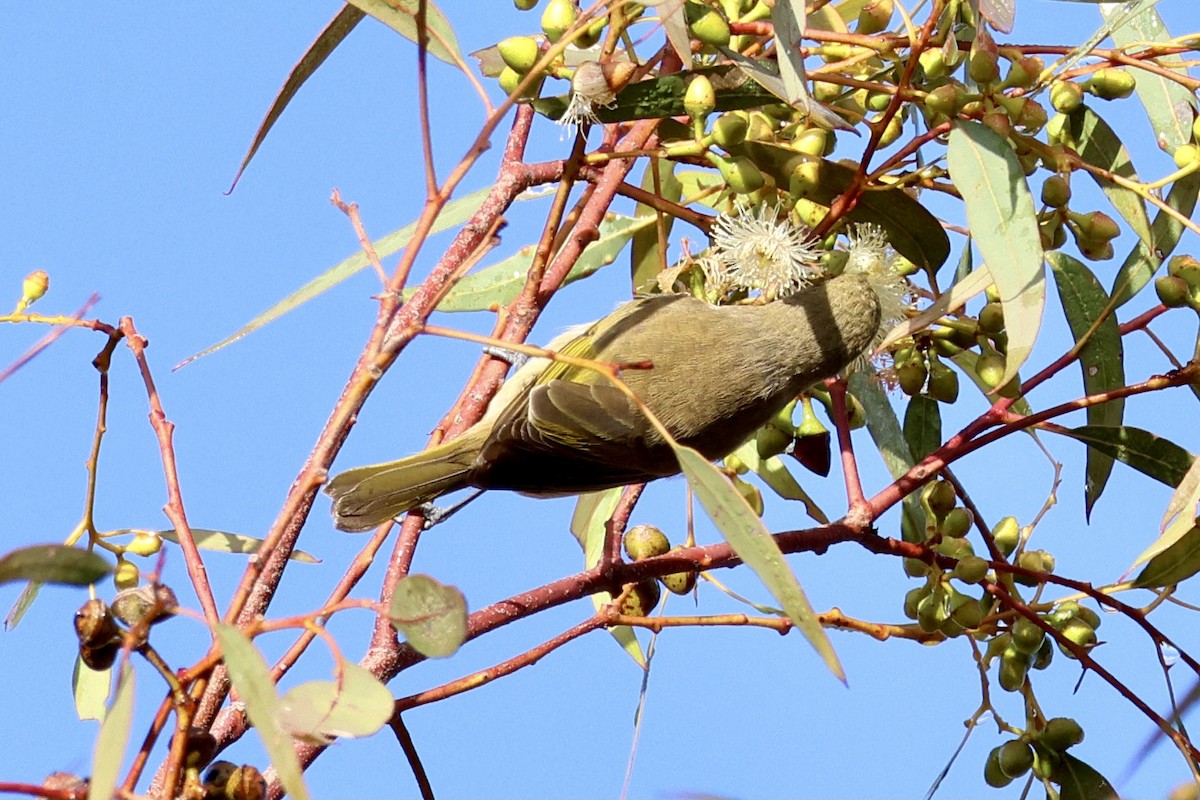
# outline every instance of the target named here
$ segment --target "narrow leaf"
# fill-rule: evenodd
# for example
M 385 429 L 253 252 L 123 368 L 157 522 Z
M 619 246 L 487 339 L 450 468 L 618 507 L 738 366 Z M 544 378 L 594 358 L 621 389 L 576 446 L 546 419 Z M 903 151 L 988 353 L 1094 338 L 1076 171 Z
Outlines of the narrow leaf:
M 78 655 L 75 661 L 72 678 L 72 685 L 75 711 L 80 720 L 93 720 L 102 721 L 106 715 L 106 709 L 111 687 L 112 669 L 94 670 L 85 665 Z
M 351 6 L 344 6 L 320 34 L 293 68 L 259 126 L 254 138 L 235 175 L 230 190 L 234 188 L 271 129 L 300 88 L 306 81 L 364 17 L 363 12 Z
M 780 75 L 780 68 L 775 60 L 765 59 L 752 59 L 728 47 L 719 47 L 718 50 L 755 84 L 777 99 L 790 104 L 789 91 Z M 808 121 L 824 129 L 843 130 L 862 136 L 855 127 L 829 108 L 808 96 L 806 102 L 800 107 L 808 114 Z
M 173 369 L 178 369 L 200 358 L 208 355 L 240 339 L 289 312 L 349 278 L 370 265 L 365 252 L 360 251 L 313 279 L 269 308 L 229 336 L 182 361 Z M 492 190 L 490 186 L 448 203 L 431 227 L 430 234 L 445 230 L 466 221 L 476 211 Z M 380 259 L 386 258 L 407 245 L 416 229 L 416 221 L 372 243 Z
M 1151 247 L 1139 239 L 1119 270 L 1112 284 L 1112 294 L 1118 305 L 1124 304 L 1149 283 L 1165 258 L 1173 252 L 1181 237 L 1184 227 L 1183 223 L 1161 209 L 1151 225 Z M 1164 202 L 1185 217 L 1190 217 L 1195 207 L 1200 189 L 1200 172 L 1194 172 L 1174 183 Z
M 257 730 L 280 782 L 288 795 L 299 800 L 308 800 L 309 794 L 303 778 L 303 773 L 290 737 L 279 725 L 278 718 L 279 699 L 267 664 L 250 639 L 234 626 L 222 623 L 216 626 L 215 635 L 220 646 L 230 679 L 252 725 Z
M 1129 153 L 1116 132 L 1097 114 L 1088 106 L 1084 105 L 1068 116 L 1069 132 L 1075 143 L 1075 148 L 1086 162 L 1132 181 L 1137 181 L 1138 177 Z M 1089 172 L 1117 211 L 1127 222 L 1143 243 L 1152 243 L 1150 223 L 1144 200 L 1136 192 L 1093 173 Z
M 192 528 L 191 532 L 196 545 L 200 549 L 235 554 L 253 554 L 259 552 L 263 543 L 262 539 L 245 535 L 210 529 Z M 302 563 L 320 563 L 320 560 L 308 553 L 300 550 L 294 550 L 288 559 Z M 177 533 L 173 528 L 156 532 L 162 539 L 178 544 L 180 540 Z
M 84 586 L 94 583 L 110 573 L 112 568 L 106 559 L 95 552 L 62 544 L 29 546 L 11 551 L 0 558 L 0 583 L 25 580 L 43 583 Z
M 659 241 L 658 210 L 639 202 L 635 208 L 635 218 L 654 217 L 657 224 L 637 231 L 633 236 L 630 256 L 632 285 L 635 293 L 650 291 L 656 284 L 656 280 L 663 262 L 659 255 L 664 253 L 669 244 L 668 240 L 675 218 L 668 214 L 662 214 L 662 232 L 665 241 Z M 674 175 L 676 163 L 665 159 L 652 158 L 648 161 L 641 183 L 641 189 L 673 202 L 679 202 L 683 194 L 683 185 Z
M 802 48 L 802 38 L 806 23 L 806 0 L 777 0 L 771 11 L 771 16 L 776 40 L 777 62 L 785 93 L 785 100 L 792 105 L 807 108 L 809 101 Z
M 1200 526 L 1193 525 L 1175 542 L 1150 559 L 1146 566 L 1132 584 L 1139 588 L 1157 588 L 1177 584 L 1200 572 Z
M 675 445 L 674 451 L 683 472 L 700 502 L 713 522 L 737 555 L 756 574 L 779 603 L 793 624 L 810 643 L 834 675 L 845 683 L 844 671 L 830 642 L 795 575 L 789 567 L 783 554 L 761 521 L 724 475 L 692 448 Z
M 1173 488 L 1178 486 L 1193 465 L 1194 457 L 1185 450 L 1169 440 L 1142 429 L 1130 426 L 1119 426 L 1111 427 L 1087 425 L 1073 429 L 1063 429 L 1061 433 L 1068 435 L 1104 452 L 1116 459 Z
M 1007 142 L 982 123 L 960 122 L 951 130 L 948 148 L 948 167 L 956 187 L 962 195 L 969 227 L 998 289 L 1009 334 L 1006 372 L 998 384 L 1003 385 L 1014 377 L 1031 352 L 1040 328 L 1045 298 L 1045 275 L 1033 200 L 1020 165 Z
M 1059 800 L 1119 800 L 1116 790 L 1101 774 L 1085 763 L 1067 753 L 1062 753 L 1052 769 L 1050 780 L 1060 786 Z
M 692 66 L 691 39 L 686 20 L 684 0 L 647 0 L 646 5 L 656 8 L 665 33 L 669 42 L 679 57 L 686 71 Z
M 530 245 L 522 248 L 514 255 L 467 275 L 454 286 L 438 306 L 438 310 L 444 312 L 458 312 L 487 310 L 497 304 L 506 305 L 518 296 L 524 286 L 535 248 Z M 565 285 L 589 276 L 604 266 L 611 264 L 637 232 L 653 231 L 655 224 L 654 217 L 631 217 L 609 213 L 599 226 L 599 238 L 587 246 L 564 279 Z M 405 298 L 410 297 L 416 289 L 405 291 Z
M 123 663 L 113 703 L 102 723 L 96 742 L 88 791 L 88 800 L 108 800 L 114 796 L 119 779 L 120 770 L 131 732 L 134 704 L 135 673 L 129 663 Z
M 582 494 L 578 498 L 570 526 L 571 531 L 583 549 L 585 558 L 585 568 L 590 569 L 596 566 L 600 560 L 606 535 L 606 523 L 612 516 L 623 492 L 623 486 L 611 489 Z M 610 626 L 608 630 L 625 652 L 643 669 L 647 669 L 648 661 L 632 628 L 628 626 Z M 590 596 L 593 606 L 598 610 L 610 604 L 614 598 L 609 592 L 599 592 Z
M 1081 262 L 1059 251 L 1047 255 L 1055 277 L 1066 317 L 1077 344 L 1109 307 L 1110 299 L 1092 272 Z M 1091 335 L 1079 354 L 1085 392 L 1090 395 L 1106 392 L 1125 385 L 1121 334 L 1114 314 L 1109 313 Z M 1090 518 L 1090 513 L 1103 491 L 1113 466 L 1113 458 L 1094 448 L 1088 448 L 1085 494 L 1085 515 Z M 1123 419 L 1124 399 L 1117 399 L 1087 407 L 1087 419 L 1090 426 L 1120 426 Z
M 1172 547 L 1200 525 L 1194 515 L 1176 517 L 1150 546 L 1145 549 L 1134 561 L 1129 568 L 1128 573 L 1138 566 L 1149 561 Z
M 899 324 L 888 333 L 877 347 L 875 352 L 881 352 L 897 341 L 924 329 L 945 315 L 963 306 L 966 302 L 985 291 L 993 282 L 992 276 L 986 265 L 982 265 L 959 280 L 948 290 L 943 292 L 930 306 L 915 316 Z
M 894 478 L 899 478 L 908 472 L 916 463 L 913 457 L 897 416 L 886 394 L 875 380 L 860 370 L 850 376 L 848 389 L 863 406 L 868 430 L 890 475 Z M 915 492 L 904 499 L 901 510 L 904 522 L 902 529 L 907 539 L 911 532 L 924 531 L 924 516 L 920 509 L 917 496 Z
M 941 421 L 939 403 L 925 395 L 915 395 L 910 398 L 905 415 L 903 432 L 914 461 L 921 461 L 941 445 Z
M 1194 516 L 1200 499 L 1200 459 L 1193 463 L 1173 494 L 1164 513 L 1160 526 L 1160 531 L 1165 531 L 1178 515 L 1184 512 L 1190 517 Z
M 1191 141 L 1191 129 L 1196 101 L 1189 89 L 1177 82 L 1152 72 L 1139 70 L 1135 90 L 1155 131 L 1159 145 L 1169 152 Z M 1154 43 L 1165 44 L 1173 40 L 1162 18 L 1153 7 L 1147 6 L 1140 9 L 1113 30 L 1111 36 L 1116 47 L 1123 50 Z M 1156 58 L 1155 63 L 1173 71 L 1186 79 L 1191 78 L 1179 55 L 1164 55 Z M 1119 4 L 1103 3 L 1099 10 L 1105 21 L 1116 19 L 1122 10 Z
M 347 0 L 348 4 L 354 6 L 415 43 L 419 40 L 417 21 L 418 0 Z M 426 0 L 426 21 L 428 32 L 427 48 L 430 54 L 451 65 L 458 66 L 462 59 L 456 36 L 450 22 L 431 0 Z
M 465 597 L 456 587 L 443 584 L 426 575 L 410 575 L 397 582 L 389 609 L 390 622 L 420 654 L 430 658 L 440 658 L 452 656 L 467 638 L 467 607 Z

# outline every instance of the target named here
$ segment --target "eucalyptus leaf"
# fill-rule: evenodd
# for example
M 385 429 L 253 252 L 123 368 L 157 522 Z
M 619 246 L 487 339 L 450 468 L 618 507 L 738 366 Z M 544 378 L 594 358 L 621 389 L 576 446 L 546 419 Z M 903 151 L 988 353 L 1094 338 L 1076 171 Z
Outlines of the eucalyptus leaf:
M 178 369 L 214 352 L 246 336 L 346 280 L 369 266 L 370 261 L 364 252 L 359 251 L 302 286 L 254 318 L 229 336 L 189 357 L 174 367 Z M 431 227 L 430 234 L 442 231 L 462 223 L 472 216 L 492 191 L 491 186 L 447 203 Z M 416 231 L 417 223 L 413 222 L 372 243 L 379 259 L 388 257 L 407 245 Z
M 801 502 L 805 507 L 807 515 L 815 521 L 823 525 L 829 524 L 829 517 L 802 487 L 781 459 L 776 456 L 763 460 L 758 452 L 755 440 L 751 438 L 733 452 L 749 469 L 757 475 L 780 497 Z
M 1131 467 L 1173 488 L 1179 485 L 1193 465 L 1194 457 L 1184 449 L 1167 439 L 1133 426 L 1099 426 L 1087 425 L 1076 428 L 1057 431 L 1086 443 L 1091 447 L 1096 448 Z
M 1139 180 L 1129 152 L 1115 131 L 1097 114 L 1089 106 L 1083 105 L 1068 116 L 1070 134 L 1081 157 L 1088 163 L 1134 182 Z M 1143 243 L 1152 244 L 1152 237 L 1149 219 L 1144 200 L 1132 189 L 1125 187 L 1094 173 L 1088 172 L 1104 192 L 1113 206 L 1127 222 Z
M 94 670 L 88 667 L 78 655 L 75 660 L 72 677 L 72 686 L 75 711 L 80 721 L 91 720 L 102 721 L 106 715 L 106 709 L 112 683 L 112 669 Z
M 941 420 L 939 402 L 924 395 L 915 395 L 909 398 L 904 420 L 903 432 L 914 461 L 920 461 L 936 450 L 941 444 Z
M 1059 785 L 1059 800 L 1119 800 L 1117 792 L 1105 778 L 1093 768 L 1068 753 L 1060 753 L 1051 771 L 1050 780 Z
M 659 240 L 659 212 L 652 207 L 638 202 L 635 208 L 635 218 L 655 217 L 655 225 L 640 229 L 633 235 L 630 253 L 632 287 L 636 294 L 651 291 L 657 284 L 657 278 L 663 263 L 675 217 L 669 214 L 661 214 L 663 242 Z M 676 163 L 665 159 L 653 158 L 648 160 L 641 183 L 642 189 L 666 200 L 678 203 L 683 197 L 683 185 L 675 176 Z
M 829 640 L 803 590 L 774 539 L 754 512 L 725 476 L 695 450 L 675 444 L 674 451 L 683 472 L 698 499 L 712 521 L 741 560 L 756 574 L 779 603 L 793 624 L 810 643 L 833 674 L 845 683 L 845 673 Z
M 1161 209 L 1151 224 L 1151 246 L 1140 240 L 1136 243 L 1114 278 L 1111 292 L 1118 306 L 1124 304 L 1149 283 L 1165 258 L 1172 253 L 1179 241 L 1185 226 L 1177 219 Z M 1200 193 L 1200 172 L 1194 172 L 1174 182 L 1164 202 L 1186 218 L 1191 216 Z
M 415 43 L 418 43 L 419 33 L 417 18 L 419 0 L 346 0 L 346 2 L 378 20 L 388 27 Z M 453 66 L 460 66 L 462 59 L 456 35 L 450 22 L 441 10 L 430 0 L 424 0 L 428 33 L 427 43 L 428 53 Z
M 1200 526 L 1193 525 L 1176 541 L 1149 560 L 1146 566 L 1133 582 L 1134 586 L 1140 588 L 1157 588 L 1178 584 L 1200 572 Z
M 581 494 L 578 498 L 569 528 L 583 549 L 586 569 L 591 569 L 598 564 L 603 553 L 603 546 L 606 539 L 606 524 L 615 510 L 624 490 L 623 486 L 609 489 Z M 640 668 L 646 669 L 649 663 L 632 627 L 622 626 L 609 626 L 608 631 Z M 612 603 L 614 598 L 610 592 L 597 592 L 589 597 L 597 611 Z
M 426 575 L 410 575 L 397 582 L 389 609 L 390 622 L 420 654 L 430 658 L 442 658 L 452 656 L 467 638 L 467 609 L 465 597 L 457 588 L 443 584 Z
M 370 672 L 355 664 L 344 662 L 341 666 L 341 681 L 310 681 L 294 687 L 284 694 L 279 703 L 278 718 L 281 728 L 294 736 L 319 744 L 327 744 L 336 738 L 359 738 L 372 735 L 384 726 L 392 716 L 395 700 L 386 686 Z
M 115 796 L 121 768 L 132 729 L 134 704 L 135 672 L 128 663 L 123 662 L 112 706 L 105 715 L 97 736 L 88 790 L 88 800 L 108 800 Z
M 278 719 L 279 699 L 266 662 L 251 640 L 237 628 L 221 622 L 213 630 L 227 668 L 230 681 L 252 725 L 256 729 L 279 780 L 287 794 L 298 800 L 308 800 L 309 795 L 300 764 L 292 745 L 291 737 L 281 728 Z
M 998 385 L 1003 385 L 1013 378 L 1030 355 L 1040 329 L 1045 299 L 1045 273 L 1033 199 L 1018 161 L 1007 141 L 980 122 L 956 122 L 950 134 L 947 158 L 950 175 L 963 198 L 968 224 L 999 293 L 1009 334 L 1006 370 Z
M 1115 316 L 1110 309 L 1110 299 L 1092 272 L 1081 262 L 1063 253 L 1055 252 L 1047 255 L 1053 271 L 1066 317 L 1077 344 L 1091 331 L 1078 356 L 1085 393 L 1089 395 L 1104 393 L 1125 385 L 1122 338 Z M 1085 515 L 1089 517 L 1107 482 L 1113 466 L 1113 458 L 1095 448 L 1088 448 L 1085 494 Z M 1086 411 L 1089 426 L 1120 426 L 1123 420 L 1124 398 L 1118 398 L 1108 402 L 1089 405 Z
M 895 412 L 886 394 L 876 381 L 859 369 L 850 376 L 848 389 L 864 408 L 868 430 L 890 475 L 896 480 L 906 474 L 916 463 Z M 903 518 L 902 530 L 907 541 L 912 532 L 924 531 L 924 515 L 920 508 L 916 494 L 912 493 L 903 499 L 901 511 Z
M 82 586 L 93 584 L 111 572 L 113 567 L 106 558 L 92 551 L 61 544 L 27 546 L 10 552 L 0 558 L 0 583 L 25 580 L 43 583 Z

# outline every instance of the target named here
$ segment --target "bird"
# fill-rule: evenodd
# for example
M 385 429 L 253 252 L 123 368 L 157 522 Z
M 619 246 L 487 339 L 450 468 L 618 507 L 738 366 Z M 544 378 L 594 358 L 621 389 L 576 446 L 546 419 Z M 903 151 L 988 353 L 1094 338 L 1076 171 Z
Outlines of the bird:
M 693 448 L 710 461 L 728 455 L 807 387 L 839 372 L 861 356 L 877 336 L 881 313 L 878 297 L 864 275 L 842 274 L 778 300 L 756 304 L 715 305 L 687 294 L 658 294 L 629 300 L 600 320 L 564 333 L 545 349 L 621 367 L 620 377 L 680 444 Z M 486 414 L 458 437 L 403 459 L 353 468 L 336 475 L 326 484 L 336 528 L 347 531 L 366 531 L 460 488 L 512 490 L 532 496 L 564 496 L 654 480 L 681 472 L 672 447 L 633 402 L 601 372 L 539 356 L 525 363 L 498 391 Z

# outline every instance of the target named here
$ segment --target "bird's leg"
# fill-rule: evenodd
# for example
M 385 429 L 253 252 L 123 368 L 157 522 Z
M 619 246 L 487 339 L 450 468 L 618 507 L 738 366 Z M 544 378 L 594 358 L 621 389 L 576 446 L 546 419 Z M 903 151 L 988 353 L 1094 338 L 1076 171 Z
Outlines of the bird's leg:
M 439 507 L 430 502 L 417 506 L 425 518 L 424 529 L 427 530 L 438 524 L 445 521 L 454 514 L 483 494 L 485 489 L 477 489 L 468 497 L 448 507 Z
M 492 345 L 488 345 L 483 348 L 484 353 L 493 357 L 509 363 L 514 369 L 520 369 L 530 357 L 526 354 L 520 353 L 516 351 Z

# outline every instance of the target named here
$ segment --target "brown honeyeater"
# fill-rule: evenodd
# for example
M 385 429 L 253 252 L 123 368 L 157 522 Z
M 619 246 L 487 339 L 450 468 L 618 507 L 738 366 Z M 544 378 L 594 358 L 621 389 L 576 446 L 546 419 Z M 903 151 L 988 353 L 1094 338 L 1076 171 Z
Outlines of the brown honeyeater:
M 651 365 L 622 370 L 620 377 L 678 441 L 712 460 L 729 454 L 805 388 L 847 366 L 872 343 L 880 323 L 880 305 L 874 291 L 863 276 L 846 274 L 771 303 L 717 306 L 685 294 L 654 295 L 626 302 L 601 320 L 557 338 L 547 349 L 575 357 L 618 365 Z M 681 470 L 671 449 L 639 408 L 599 371 L 534 357 L 503 385 L 484 417 L 457 438 L 401 460 L 353 468 L 334 476 L 325 489 L 333 498 L 334 525 L 345 531 L 367 530 L 446 493 L 465 487 L 514 490 L 531 495 L 554 496 L 604 489 L 676 474 Z

